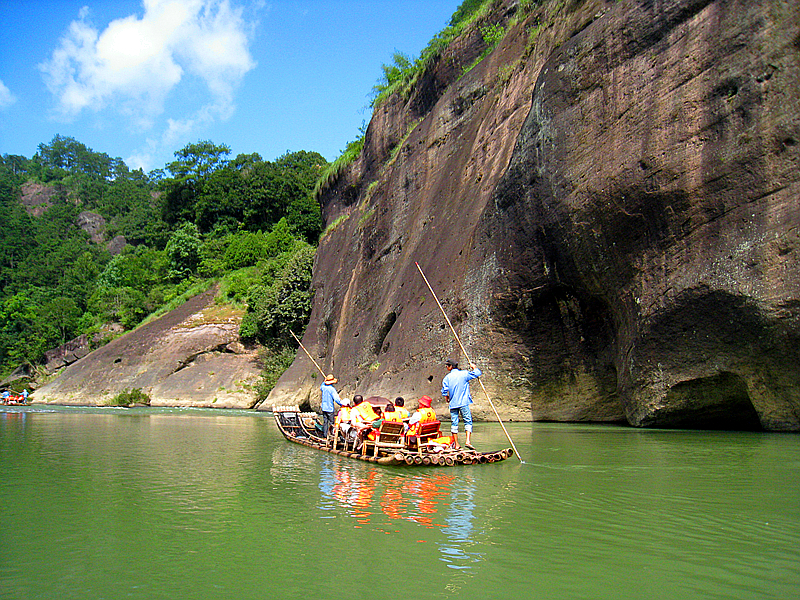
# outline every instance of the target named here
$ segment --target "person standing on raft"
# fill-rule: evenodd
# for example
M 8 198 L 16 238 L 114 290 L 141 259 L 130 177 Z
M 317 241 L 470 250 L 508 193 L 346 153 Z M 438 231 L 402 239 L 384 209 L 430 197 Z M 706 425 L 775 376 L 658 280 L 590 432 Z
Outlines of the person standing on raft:
M 480 377 L 483 372 L 472 364 L 469 371 L 459 370 L 457 362 L 448 358 L 445 363 L 448 373 L 443 379 L 441 395 L 449 399 L 449 406 L 451 417 L 451 432 L 453 436 L 454 446 L 458 449 L 458 434 L 459 418 L 463 418 L 466 437 L 466 449 L 475 450 L 471 443 L 472 427 L 472 418 L 470 405 L 473 401 L 470 391 L 469 381 Z
M 329 374 L 322 383 L 320 389 L 322 393 L 321 404 L 321 411 L 323 415 L 323 435 L 327 438 L 335 422 L 335 413 L 336 409 L 335 405 L 344 406 L 334 386 L 338 381 L 333 374 Z

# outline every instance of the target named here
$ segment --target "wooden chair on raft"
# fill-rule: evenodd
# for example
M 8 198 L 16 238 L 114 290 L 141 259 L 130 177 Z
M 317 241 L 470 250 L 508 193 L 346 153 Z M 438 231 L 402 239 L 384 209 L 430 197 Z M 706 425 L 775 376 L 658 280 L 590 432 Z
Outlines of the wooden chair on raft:
M 365 440 L 362 449 L 362 453 L 366 454 L 368 445 L 371 445 L 373 450 L 373 456 L 377 457 L 380 450 L 397 450 L 404 449 L 405 445 L 401 442 L 404 432 L 404 426 L 402 422 L 394 422 L 384 420 L 381 424 L 375 440 Z
M 406 436 L 406 449 L 422 454 L 431 440 L 439 437 L 440 421 L 434 421 L 420 424 L 418 432 L 414 435 Z
M 343 451 L 352 449 L 354 450 L 356 442 L 356 438 L 341 431 L 341 424 L 336 423 L 334 427 L 334 431 L 332 443 L 332 447 L 336 450 L 339 446 L 340 441 L 341 442 Z

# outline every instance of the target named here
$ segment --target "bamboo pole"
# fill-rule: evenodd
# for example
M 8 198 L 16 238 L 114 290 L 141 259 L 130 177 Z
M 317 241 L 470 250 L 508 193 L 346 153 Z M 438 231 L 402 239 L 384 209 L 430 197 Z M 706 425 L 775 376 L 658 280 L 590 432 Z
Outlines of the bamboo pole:
M 322 375 L 325 379 L 326 375 L 308 351 L 294 333 L 290 329 L 290 333 L 299 345 Z
M 451 323 L 438 298 L 421 268 L 418 262 L 415 263 L 426 285 L 434 298 L 465 358 L 472 369 L 474 365 L 470 359 L 459 337 Z M 513 449 L 515 454 L 520 461 L 523 462 L 516 447 L 495 407 L 484 385 L 482 379 L 478 377 L 480 385 L 503 430 Z

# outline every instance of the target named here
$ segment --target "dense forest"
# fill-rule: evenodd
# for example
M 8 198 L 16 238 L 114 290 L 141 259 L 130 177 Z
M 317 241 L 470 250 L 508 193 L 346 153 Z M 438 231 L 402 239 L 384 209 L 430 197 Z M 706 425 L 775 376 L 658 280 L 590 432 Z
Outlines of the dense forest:
M 290 152 L 270 163 L 254 153 L 230 158 L 230 148 L 207 141 L 190 144 L 175 153 L 175 160 L 151 174 L 129 169 L 121 159 L 96 152 L 74 139 L 57 135 L 49 144 L 42 143 L 32 158 L 4 154 L 0 163 L 0 323 L 0 377 L 5 377 L 20 365 L 40 365 L 46 351 L 85 333 L 94 344 L 101 344 L 117 332 L 132 329 L 149 316 L 160 313 L 216 282 L 220 287 L 220 299 L 247 308 L 241 327 L 242 338 L 258 341 L 279 354 L 282 350 L 276 340 L 286 336 L 288 327 L 300 329 L 307 319 L 311 300 L 309 287 L 315 246 L 321 232 L 320 209 L 312 193 L 316 182 L 329 163 L 317 152 Z M 101 223 L 93 241 L 83 222 Z

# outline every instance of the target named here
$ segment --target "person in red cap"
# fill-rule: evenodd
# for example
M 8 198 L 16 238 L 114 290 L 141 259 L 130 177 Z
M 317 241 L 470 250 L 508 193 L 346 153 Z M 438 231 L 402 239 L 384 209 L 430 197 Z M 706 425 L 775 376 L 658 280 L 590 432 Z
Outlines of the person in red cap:
M 432 422 L 437 420 L 436 413 L 431 407 L 432 399 L 427 395 L 419 398 L 419 408 L 411 416 L 409 420 L 409 428 L 406 435 L 415 435 L 419 430 L 419 425 L 423 423 Z

